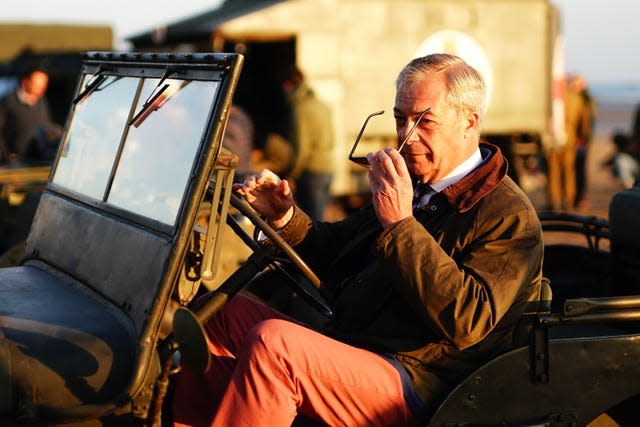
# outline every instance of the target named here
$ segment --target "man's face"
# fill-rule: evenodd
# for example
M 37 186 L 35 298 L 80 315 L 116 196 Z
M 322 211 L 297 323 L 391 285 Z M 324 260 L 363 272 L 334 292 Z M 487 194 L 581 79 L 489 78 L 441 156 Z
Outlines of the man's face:
M 25 79 L 23 87 L 28 94 L 38 99 L 42 97 L 46 92 L 48 85 L 48 76 L 45 72 L 37 71 L 30 75 L 27 79 Z
M 402 140 L 415 122 L 421 112 L 428 107 L 432 108 L 423 118 L 403 148 L 402 153 L 410 173 L 415 176 L 422 182 L 429 183 L 438 181 L 447 175 L 456 167 L 471 156 L 477 146 L 474 129 L 478 121 L 478 116 L 474 113 L 459 113 L 445 102 L 446 87 L 441 78 L 433 78 L 420 81 L 400 88 L 396 96 L 394 111 L 398 141 Z

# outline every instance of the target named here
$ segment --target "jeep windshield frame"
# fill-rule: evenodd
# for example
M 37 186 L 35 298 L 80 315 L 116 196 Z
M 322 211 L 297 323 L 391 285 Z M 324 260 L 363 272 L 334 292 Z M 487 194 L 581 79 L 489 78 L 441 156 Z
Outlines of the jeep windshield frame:
M 48 190 L 62 194 L 94 208 L 167 234 L 172 235 L 178 226 L 202 159 L 206 154 L 208 143 L 213 138 L 213 157 L 220 151 L 221 129 L 215 118 L 228 109 L 228 101 L 219 95 L 227 93 L 225 74 L 229 71 L 222 58 L 212 54 L 175 55 L 171 54 L 149 54 L 143 59 L 133 54 L 110 58 L 107 53 L 88 53 L 89 59 L 85 61 L 76 91 L 77 102 L 72 103 L 69 117 L 51 173 Z

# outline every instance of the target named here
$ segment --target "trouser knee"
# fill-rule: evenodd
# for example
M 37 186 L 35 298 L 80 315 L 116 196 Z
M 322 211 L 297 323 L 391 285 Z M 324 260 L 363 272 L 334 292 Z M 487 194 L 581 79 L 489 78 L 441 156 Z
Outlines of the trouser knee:
M 260 346 L 263 346 L 272 352 L 279 353 L 284 350 L 285 343 L 289 347 L 288 351 L 292 351 L 290 347 L 295 344 L 291 336 L 287 337 L 287 330 L 293 327 L 296 328 L 300 326 L 286 320 L 280 319 L 269 319 L 261 321 L 250 330 L 245 339 L 245 346 L 249 349 L 253 349 Z

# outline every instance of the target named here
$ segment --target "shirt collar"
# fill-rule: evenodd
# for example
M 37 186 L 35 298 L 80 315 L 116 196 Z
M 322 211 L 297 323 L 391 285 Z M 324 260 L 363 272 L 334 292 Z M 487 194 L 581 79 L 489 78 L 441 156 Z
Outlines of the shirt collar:
M 440 192 L 447 187 L 457 182 L 477 167 L 483 161 L 480 149 L 478 146 L 473 154 L 468 159 L 464 161 L 446 176 L 439 181 L 429 184 L 434 191 Z

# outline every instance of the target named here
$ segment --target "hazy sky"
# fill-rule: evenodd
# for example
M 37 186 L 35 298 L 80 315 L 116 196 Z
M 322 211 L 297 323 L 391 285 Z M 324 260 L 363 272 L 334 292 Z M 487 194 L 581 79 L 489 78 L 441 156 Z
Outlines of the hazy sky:
M 567 51 L 567 67 L 569 72 L 581 72 L 590 82 L 631 81 L 640 81 L 640 3 L 636 0 L 552 0 L 562 11 L 564 32 Z
M 640 81 L 640 3 L 636 0 L 551 0 L 562 12 L 567 51 L 567 71 L 583 73 L 589 82 Z M 97 23 L 111 25 L 114 29 L 117 40 L 151 29 L 155 26 L 185 18 L 211 9 L 220 4 L 222 0 L 157 0 L 153 2 L 130 0 L 89 1 L 85 0 L 3 0 L 0 21 Z M 124 46 L 117 42 L 116 47 Z

